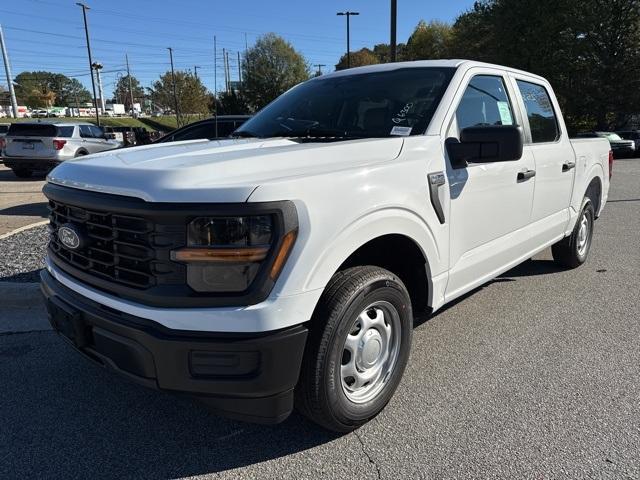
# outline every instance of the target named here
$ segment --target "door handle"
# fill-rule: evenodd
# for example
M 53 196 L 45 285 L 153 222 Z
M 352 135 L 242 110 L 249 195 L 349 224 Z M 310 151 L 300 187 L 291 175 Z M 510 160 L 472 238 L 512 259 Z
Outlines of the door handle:
M 562 167 L 562 172 L 566 172 L 571 170 L 571 169 L 575 168 L 576 164 L 575 162 L 566 162 L 568 163 L 564 163 Z
M 525 181 L 535 176 L 537 171 L 533 170 L 524 170 L 526 171 L 518 172 L 517 176 L 517 180 L 518 182 Z

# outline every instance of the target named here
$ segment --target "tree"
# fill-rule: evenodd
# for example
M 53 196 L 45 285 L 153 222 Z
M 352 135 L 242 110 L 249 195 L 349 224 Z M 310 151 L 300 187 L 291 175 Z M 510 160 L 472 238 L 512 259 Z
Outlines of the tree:
M 189 72 L 183 71 L 175 71 L 176 87 L 176 94 L 178 101 L 178 109 L 180 114 L 205 114 L 209 112 L 210 94 L 199 78 Z M 174 109 L 173 82 L 171 70 L 160 76 L 159 80 L 155 81 L 150 89 L 152 102 L 166 109 Z
M 216 114 L 219 115 L 242 115 L 250 113 L 250 109 L 248 104 L 242 93 L 234 90 L 227 92 L 221 92 L 218 94 Z M 209 109 L 213 112 L 213 107 Z
M 127 111 L 132 110 L 131 97 L 129 86 L 129 76 L 126 75 L 119 78 L 116 83 L 113 94 L 116 101 L 116 103 L 123 103 Z M 134 102 L 135 103 L 139 102 L 144 96 L 144 90 L 139 81 L 133 76 L 131 76 L 131 86 Z
M 452 35 L 452 27 L 444 22 L 432 21 L 428 24 L 422 19 L 418 24 L 407 42 L 406 53 L 408 60 L 439 59 L 450 57 L 449 53 Z
M 243 81 L 242 92 L 248 104 L 254 111 L 263 107 L 293 86 L 308 79 L 310 75 L 310 70 L 304 57 L 282 38 L 274 34 L 270 33 L 259 38 L 253 47 L 248 50 L 243 67 Z
M 362 49 L 354 52 L 351 52 L 350 57 L 350 67 L 356 67 L 376 64 L 381 63 L 380 57 L 376 55 L 373 51 L 367 48 Z M 347 54 L 345 53 L 340 59 L 338 63 L 334 66 L 336 70 L 342 70 L 347 68 Z
M 35 71 L 31 72 L 22 72 L 15 77 L 16 91 L 16 95 L 20 103 L 33 107 L 49 107 L 54 105 L 65 106 L 75 105 L 76 100 L 81 103 L 91 101 L 91 96 L 87 89 L 76 79 L 70 78 L 62 74 L 44 71 Z

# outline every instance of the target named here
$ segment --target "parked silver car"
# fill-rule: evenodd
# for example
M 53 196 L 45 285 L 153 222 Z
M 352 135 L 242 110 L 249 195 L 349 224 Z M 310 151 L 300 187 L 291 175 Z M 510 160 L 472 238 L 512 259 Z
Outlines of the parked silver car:
M 47 171 L 64 161 L 80 156 L 116 148 L 121 145 L 114 140 L 107 138 L 104 129 L 88 123 L 34 122 L 12 123 L 3 142 L 2 157 L 5 165 L 13 170 L 16 176 L 23 178 L 29 178 L 34 171 Z

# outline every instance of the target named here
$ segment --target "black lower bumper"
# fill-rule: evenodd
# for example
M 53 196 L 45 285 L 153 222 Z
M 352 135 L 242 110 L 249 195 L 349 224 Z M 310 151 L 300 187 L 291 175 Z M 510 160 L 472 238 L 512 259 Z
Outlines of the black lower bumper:
M 101 305 L 77 294 L 53 278 L 47 271 L 41 272 L 41 288 L 45 297 L 50 321 L 54 329 L 84 356 L 145 386 L 195 396 L 220 413 L 238 419 L 262 423 L 276 423 L 286 419 L 293 409 L 293 390 L 297 382 L 308 330 L 301 325 L 283 330 L 261 334 L 214 333 L 172 330 L 145 319 L 129 315 Z
M 3 157 L 3 162 L 5 166 L 13 170 L 24 170 L 41 171 L 50 170 L 58 165 L 63 161 L 49 158 L 33 158 Z

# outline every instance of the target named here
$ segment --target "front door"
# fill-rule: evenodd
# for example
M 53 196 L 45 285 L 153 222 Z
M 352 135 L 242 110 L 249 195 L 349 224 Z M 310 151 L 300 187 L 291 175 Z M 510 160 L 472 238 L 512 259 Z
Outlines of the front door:
M 450 265 L 449 278 L 445 299 L 449 300 L 485 282 L 525 253 L 523 231 L 530 221 L 535 181 L 535 177 L 519 178 L 519 174 L 535 170 L 534 158 L 530 150 L 524 149 L 522 158 L 516 161 L 483 163 L 470 163 L 468 167 L 459 169 L 448 169 L 450 189 Z M 449 136 L 454 136 L 467 127 L 522 124 L 520 110 L 514 106 L 513 93 L 509 88 L 506 76 L 491 74 L 469 74 L 468 82 L 457 107 Z

